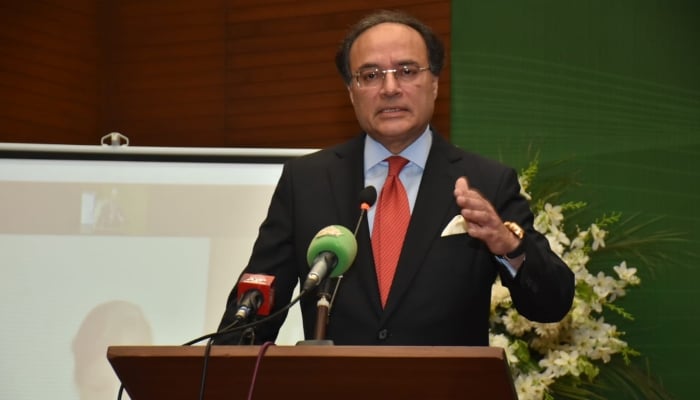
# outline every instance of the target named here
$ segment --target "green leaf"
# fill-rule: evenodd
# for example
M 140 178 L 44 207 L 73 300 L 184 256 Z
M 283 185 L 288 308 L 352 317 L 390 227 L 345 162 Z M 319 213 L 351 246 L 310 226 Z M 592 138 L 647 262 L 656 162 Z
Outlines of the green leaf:
M 623 308 L 614 304 L 610 303 L 604 303 L 603 306 L 608 309 L 609 309 L 617 314 L 630 321 L 634 321 L 634 317 L 628 312 Z

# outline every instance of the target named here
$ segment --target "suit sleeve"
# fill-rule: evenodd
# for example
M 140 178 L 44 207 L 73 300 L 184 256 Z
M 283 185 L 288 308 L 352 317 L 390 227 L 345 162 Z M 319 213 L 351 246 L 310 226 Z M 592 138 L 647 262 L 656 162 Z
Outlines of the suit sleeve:
M 524 244 L 526 259 L 514 277 L 501 265 L 500 275 L 502 282 L 510 291 L 514 306 L 520 314 L 532 321 L 543 322 L 558 322 L 569 312 L 573 301 L 575 286 L 574 274 L 566 264 L 552 251 L 546 238 L 534 229 L 534 218 L 528 202 L 520 193 L 520 188 L 515 171 L 509 168 L 502 178 L 502 183 L 497 195 L 494 205 L 497 209 L 503 221 L 514 221 L 526 230 Z

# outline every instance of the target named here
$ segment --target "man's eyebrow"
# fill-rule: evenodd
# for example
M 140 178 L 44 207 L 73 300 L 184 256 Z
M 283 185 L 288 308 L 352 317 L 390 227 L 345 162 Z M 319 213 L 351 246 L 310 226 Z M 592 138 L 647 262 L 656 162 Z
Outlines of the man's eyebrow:
M 372 69 L 376 68 L 379 69 L 384 69 L 379 64 L 373 63 L 365 63 L 358 67 L 357 70 Z M 392 65 L 392 67 L 398 66 L 413 65 L 419 65 L 418 61 L 412 60 L 404 60 L 396 63 L 397 64 Z
M 378 64 L 374 63 L 366 63 L 361 65 L 356 69 L 358 70 L 380 68 Z
M 407 60 L 399 61 L 396 65 L 400 66 L 409 65 L 419 65 L 419 63 L 417 61 L 411 59 Z

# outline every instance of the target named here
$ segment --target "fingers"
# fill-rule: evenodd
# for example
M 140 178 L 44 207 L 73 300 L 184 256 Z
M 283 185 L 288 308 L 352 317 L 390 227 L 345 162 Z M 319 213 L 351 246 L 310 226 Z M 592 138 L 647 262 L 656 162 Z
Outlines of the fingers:
M 460 209 L 461 214 L 469 224 L 480 226 L 489 226 L 494 225 L 498 222 L 498 218 L 491 204 L 476 190 L 470 188 L 466 177 L 459 177 L 455 183 L 454 195 L 456 203 Z
M 455 191 L 458 191 L 463 192 L 469 190 L 469 186 L 468 181 L 466 177 L 462 176 L 463 177 L 458 178 L 455 183 Z
M 468 181 L 464 176 L 456 179 L 454 193 L 456 203 L 460 209 L 460 213 L 468 223 L 469 228 L 467 234 L 484 242 L 491 251 L 495 254 L 506 254 L 512 247 L 512 243 L 507 241 L 513 239 L 513 235 L 504 227 L 500 217 L 493 207 L 492 204 L 475 189 L 470 188 Z
M 455 199 L 459 208 L 465 208 L 468 201 L 468 197 L 472 194 L 469 193 L 469 183 L 466 177 L 462 176 L 455 181 L 455 188 L 454 193 Z
M 460 209 L 465 210 L 484 210 L 486 205 L 490 206 L 486 200 L 482 197 L 480 193 L 475 190 L 469 188 L 469 183 L 466 177 L 462 176 L 455 181 L 455 188 L 454 192 L 455 200 Z

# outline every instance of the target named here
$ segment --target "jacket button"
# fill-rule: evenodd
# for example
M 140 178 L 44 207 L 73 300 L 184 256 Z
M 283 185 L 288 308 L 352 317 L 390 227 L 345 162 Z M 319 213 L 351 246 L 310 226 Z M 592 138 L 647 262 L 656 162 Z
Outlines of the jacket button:
M 389 334 L 388 330 L 387 329 L 383 329 L 379 331 L 377 336 L 379 340 L 386 340 Z

